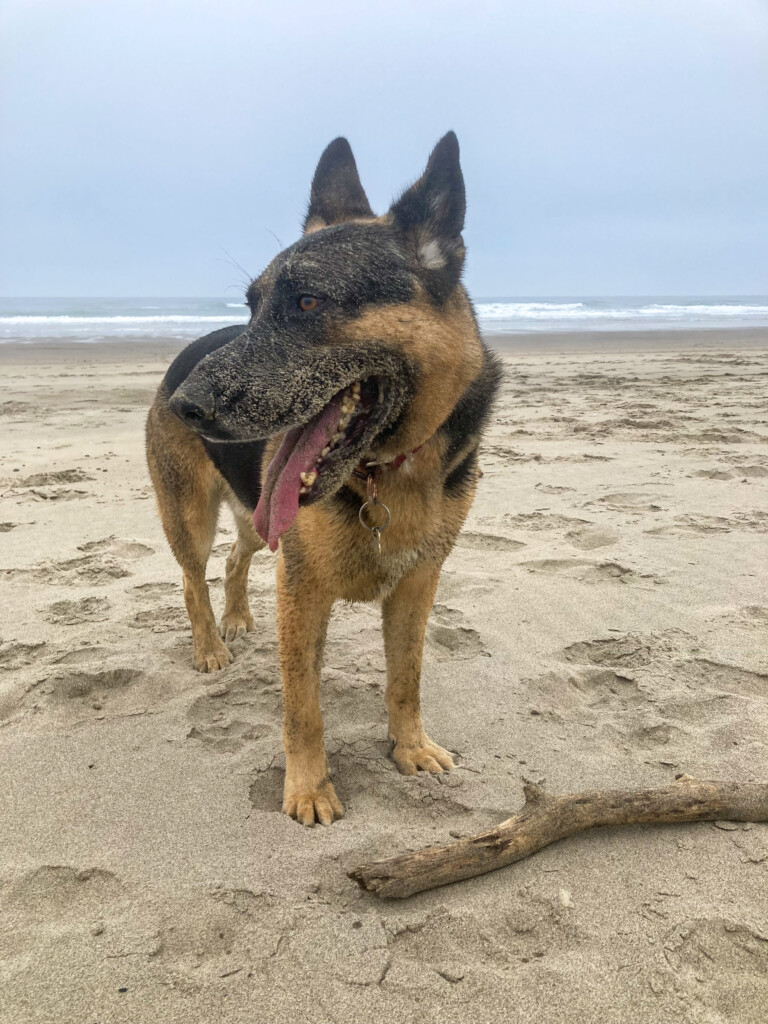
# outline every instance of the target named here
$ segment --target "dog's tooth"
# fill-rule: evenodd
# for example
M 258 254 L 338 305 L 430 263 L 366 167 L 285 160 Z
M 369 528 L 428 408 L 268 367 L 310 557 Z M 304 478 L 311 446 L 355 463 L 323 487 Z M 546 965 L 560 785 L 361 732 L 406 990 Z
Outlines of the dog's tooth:
M 309 472 L 303 472 L 300 474 L 300 478 L 303 484 L 308 488 L 312 486 L 316 480 L 318 475 L 314 470 Z
M 301 486 L 299 493 L 300 495 L 304 495 L 308 493 L 309 492 L 309 488 L 305 486 Z
M 321 453 L 321 457 L 324 457 L 328 455 L 330 451 L 330 447 L 326 446 L 322 451 Z

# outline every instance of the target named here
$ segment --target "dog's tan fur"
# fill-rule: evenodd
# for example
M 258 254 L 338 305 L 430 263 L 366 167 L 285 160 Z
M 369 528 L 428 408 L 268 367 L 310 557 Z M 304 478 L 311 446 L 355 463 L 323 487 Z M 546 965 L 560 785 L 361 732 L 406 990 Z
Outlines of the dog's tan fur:
M 255 629 L 247 598 L 247 577 L 253 553 L 265 545 L 253 528 L 251 514 L 244 508 L 206 454 L 200 438 L 168 410 L 168 397 L 161 388 L 149 413 L 147 423 L 147 460 L 165 533 L 173 553 L 182 569 L 184 597 L 191 624 L 195 667 L 202 672 L 215 671 L 230 664 L 233 658 L 225 643 Z M 216 626 L 205 577 L 205 571 L 215 536 L 221 502 L 227 502 L 234 514 L 238 535 L 226 563 L 225 608 L 220 631 Z

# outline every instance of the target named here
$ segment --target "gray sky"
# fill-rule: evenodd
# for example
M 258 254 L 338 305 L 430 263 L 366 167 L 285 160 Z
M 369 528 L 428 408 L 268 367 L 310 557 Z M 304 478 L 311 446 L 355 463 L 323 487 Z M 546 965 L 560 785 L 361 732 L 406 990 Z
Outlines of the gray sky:
M 255 276 L 277 250 L 297 237 L 316 160 L 326 144 L 339 133 L 349 137 L 372 206 L 382 213 L 395 193 L 420 174 L 432 145 L 449 128 L 458 133 L 468 194 L 468 285 L 477 296 L 503 295 L 768 293 L 768 4 L 763 0 L 274 0 L 5 0 L 3 17 L 0 289 L 3 295 L 238 295 L 243 275 L 227 262 L 227 252 Z

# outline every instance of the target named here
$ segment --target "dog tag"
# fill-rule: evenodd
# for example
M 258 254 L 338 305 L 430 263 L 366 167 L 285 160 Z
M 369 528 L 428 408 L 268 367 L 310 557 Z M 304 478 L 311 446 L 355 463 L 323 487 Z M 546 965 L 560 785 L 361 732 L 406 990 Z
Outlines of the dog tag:
M 382 503 L 375 496 L 363 504 L 359 511 L 359 521 L 362 526 L 371 533 L 375 540 L 377 545 L 377 553 L 381 557 L 381 533 L 388 527 L 390 520 L 390 512 L 387 506 Z M 386 518 L 384 522 L 379 526 L 370 526 L 365 520 L 365 516 L 366 510 L 377 508 L 382 510 Z

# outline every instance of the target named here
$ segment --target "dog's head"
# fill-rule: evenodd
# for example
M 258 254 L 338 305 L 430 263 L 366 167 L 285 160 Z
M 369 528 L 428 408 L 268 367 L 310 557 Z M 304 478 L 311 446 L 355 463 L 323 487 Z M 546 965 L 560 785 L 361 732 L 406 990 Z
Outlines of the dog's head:
M 370 209 L 348 141 L 339 137 L 324 151 L 315 173 L 302 239 L 280 253 L 246 291 L 252 318 L 242 335 L 203 359 L 169 399 L 172 411 L 209 440 L 224 443 L 285 435 L 267 471 L 254 523 L 273 548 L 300 508 L 341 488 L 359 463 L 384 463 L 421 445 L 438 429 L 481 366 L 482 350 L 470 302 L 460 282 L 465 252 L 462 236 L 465 201 L 457 138 L 450 132 L 434 148 L 423 176 L 378 219 Z

